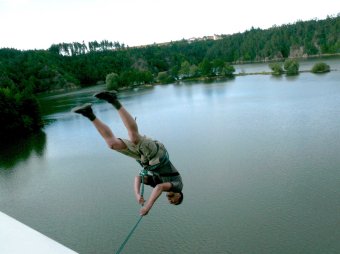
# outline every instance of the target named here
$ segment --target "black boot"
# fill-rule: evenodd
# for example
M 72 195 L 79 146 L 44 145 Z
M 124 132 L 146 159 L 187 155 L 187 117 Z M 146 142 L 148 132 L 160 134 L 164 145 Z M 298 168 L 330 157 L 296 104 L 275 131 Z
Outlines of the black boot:
M 113 91 L 101 91 L 103 92 L 99 92 L 95 94 L 94 93 L 94 97 L 98 98 L 99 99 L 104 100 L 110 103 L 118 110 L 122 107 L 122 106 L 117 97 L 117 92 Z
M 72 110 L 72 112 L 80 114 L 86 117 L 92 121 L 96 118 L 96 117 L 93 112 L 91 106 L 93 105 L 90 103 L 86 103 L 80 106 L 74 107 Z

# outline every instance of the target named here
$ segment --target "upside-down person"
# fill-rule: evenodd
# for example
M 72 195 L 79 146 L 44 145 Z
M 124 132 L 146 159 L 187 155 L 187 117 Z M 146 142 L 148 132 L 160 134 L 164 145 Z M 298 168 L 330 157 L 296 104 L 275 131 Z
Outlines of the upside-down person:
M 103 91 L 95 94 L 94 96 L 99 99 L 104 100 L 113 105 L 117 111 L 128 132 L 129 140 L 116 137 L 108 126 L 95 116 L 92 109 L 92 104 L 88 103 L 74 108 L 71 110 L 88 118 L 92 123 L 110 148 L 135 159 L 146 170 L 147 174 L 136 176 L 134 183 L 134 190 L 136 199 L 139 204 L 144 205 L 140 210 L 140 215 L 146 215 L 149 211 L 162 192 L 167 192 L 167 198 L 170 204 L 177 205 L 181 204 L 183 200 L 183 195 L 182 191 L 183 185 L 181 176 L 177 170 L 170 161 L 167 150 L 161 142 L 154 140 L 142 135 L 138 131 L 138 127 L 136 121 L 118 100 L 116 92 Z M 146 202 L 140 192 L 142 179 L 145 184 L 152 186 L 153 188 L 149 198 Z

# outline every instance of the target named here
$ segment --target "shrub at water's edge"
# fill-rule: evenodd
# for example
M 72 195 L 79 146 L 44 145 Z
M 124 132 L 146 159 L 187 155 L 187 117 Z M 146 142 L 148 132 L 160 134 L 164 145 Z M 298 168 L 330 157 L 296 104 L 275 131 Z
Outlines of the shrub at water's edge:
M 284 66 L 285 72 L 282 68 L 282 63 L 271 63 L 267 66 L 272 70 L 271 74 L 275 76 L 277 76 L 285 73 L 288 75 L 297 75 L 299 72 L 299 63 L 294 59 L 288 59 L 284 62 Z M 323 73 L 330 72 L 330 70 L 331 70 L 329 65 L 323 62 L 319 62 L 314 64 L 310 72 L 314 73 Z M 301 71 L 304 72 L 309 72 L 309 71 Z
M 279 75 L 283 74 L 282 64 L 280 63 L 270 63 L 269 66 L 272 71 L 273 71 L 272 74 L 275 75 Z
M 270 62 L 269 67 L 272 71 L 272 75 L 280 75 L 284 73 L 285 73 L 288 75 L 295 75 L 299 74 L 299 64 L 297 60 L 293 59 L 286 59 L 283 64 L 283 68 L 282 67 L 282 63 L 271 63 Z M 284 70 L 282 69 L 284 68 Z
M 299 72 L 299 64 L 296 60 L 292 59 L 286 59 L 284 63 L 284 68 L 286 72 L 287 75 L 297 75 Z
M 325 63 L 321 62 L 315 64 L 314 65 L 311 70 L 311 72 L 316 73 L 322 73 L 329 72 L 330 70 L 330 66 Z

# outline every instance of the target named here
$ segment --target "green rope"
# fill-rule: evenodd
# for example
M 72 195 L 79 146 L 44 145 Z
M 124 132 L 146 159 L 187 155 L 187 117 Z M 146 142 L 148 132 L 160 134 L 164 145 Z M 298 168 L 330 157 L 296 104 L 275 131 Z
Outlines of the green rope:
M 140 174 L 141 178 L 142 185 L 141 188 L 141 197 L 143 197 L 144 193 L 144 176 L 148 175 L 147 174 L 146 170 L 141 170 Z
M 142 219 L 144 217 L 142 216 L 141 215 L 137 222 L 132 229 L 124 241 L 121 245 L 119 249 L 117 250 L 116 254 L 122 253 L 121 252 L 125 246 L 129 239 L 132 235 L 135 230 Z M 144 176 L 148 173 L 144 170 L 143 169 L 140 173 L 140 174 L 142 181 L 141 180 L 142 184 L 141 195 L 143 198 L 144 192 Z
M 144 216 L 140 216 L 139 220 L 137 222 L 128 235 L 125 240 L 120 247 L 116 253 L 117 254 L 121 253 L 121 252 L 125 246 L 129 239 L 133 233 L 134 231 L 137 227 L 139 223 L 143 217 Z

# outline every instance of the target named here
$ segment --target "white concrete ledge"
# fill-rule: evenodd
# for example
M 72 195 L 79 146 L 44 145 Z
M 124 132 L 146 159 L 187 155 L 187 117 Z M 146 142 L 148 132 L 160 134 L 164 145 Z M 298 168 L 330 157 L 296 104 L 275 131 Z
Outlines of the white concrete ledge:
M 12 218 L 4 213 L 0 212 L 0 253 L 3 254 L 64 254 L 75 254 L 77 253 L 53 240 L 33 229 Z

